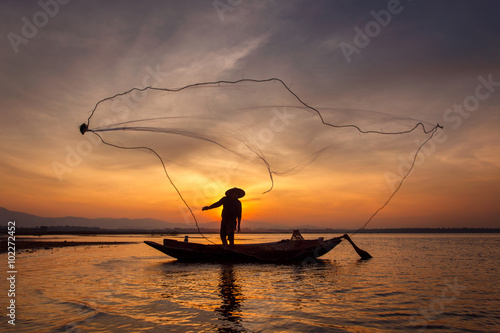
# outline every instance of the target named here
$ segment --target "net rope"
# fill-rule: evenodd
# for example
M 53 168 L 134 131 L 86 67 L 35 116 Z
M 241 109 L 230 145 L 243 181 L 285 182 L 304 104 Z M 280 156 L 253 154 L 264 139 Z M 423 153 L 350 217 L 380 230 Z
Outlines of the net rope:
M 353 129 L 363 135 L 373 134 L 382 135 L 401 135 L 415 132 L 420 128 L 427 137 L 420 145 L 414 154 L 411 166 L 401 179 L 396 187 L 385 202 L 368 218 L 362 226 L 351 234 L 354 235 L 366 227 L 380 211 L 385 208 L 400 189 L 407 178 L 413 170 L 418 156 L 421 150 L 432 138 L 437 131 L 443 128 L 439 123 L 428 128 L 423 122 L 417 122 L 408 129 L 396 131 L 372 130 L 363 128 L 355 124 L 337 124 L 327 121 L 321 111 L 305 102 L 286 84 L 280 78 L 272 78 L 260 80 L 247 78 L 234 81 L 228 81 L 224 80 L 196 83 L 173 89 L 149 86 L 142 88 L 135 88 L 99 100 L 91 111 L 86 123 L 80 124 L 80 133 L 90 132 L 98 136 L 101 142 L 114 148 L 130 150 L 146 150 L 153 154 L 159 159 L 166 177 L 192 218 L 200 235 L 210 243 L 216 244 L 204 236 L 201 231 L 195 214 L 168 172 L 163 157 L 152 147 L 143 145 L 131 146 L 109 142 L 102 137 L 100 133 L 112 131 L 160 132 L 177 134 L 202 140 L 219 146 L 237 155 L 238 153 L 214 139 L 194 132 L 166 130 L 162 128 L 134 126 L 140 120 L 121 122 L 111 127 L 92 128 L 91 124 L 97 110 L 103 103 L 112 101 L 120 97 L 126 96 L 134 93 L 152 91 L 174 93 L 196 88 L 211 87 L 225 85 L 234 85 L 248 83 L 256 84 L 273 83 L 280 85 L 291 96 L 298 102 L 301 107 L 312 112 L 318 116 L 321 123 L 326 126 L 338 129 Z M 270 188 L 263 193 L 270 192 L 274 186 L 273 174 L 279 173 L 273 169 L 260 149 L 252 146 L 246 141 L 241 142 L 264 164 L 268 172 L 271 184 Z M 139 119 L 143 121 L 164 121 L 165 117 Z

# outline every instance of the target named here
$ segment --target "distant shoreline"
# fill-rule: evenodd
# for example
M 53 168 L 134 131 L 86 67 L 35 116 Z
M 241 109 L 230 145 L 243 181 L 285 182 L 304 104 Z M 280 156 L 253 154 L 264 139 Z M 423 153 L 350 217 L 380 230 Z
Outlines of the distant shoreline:
M 105 235 L 109 236 L 130 235 L 160 236 L 169 237 L 183 235 L 200 234 L 197 230 L 186 229 L 182 230 L 137 230 L 139 229 L 125 230 L 102 229 L 94 230 L 51 230 L 44 229 L 42 233 L 40 229 L 25 229 L 21 228 L 16 231 L 16 239 L 15 244 L 16 252 L 33 252 L 40 250 L 66 247 L 87 246 L 100 246 L 119 245 L 140 243 L 140 241 L 121 242 L 119 241 L 62 241 L 44 240 L 44 238 L 25 238 L 20 236 L 94 236 Z M 500 233 L 500 229 L 484 228 L 402 228 L 400 229 L 372 229 L 362 230 L 357 233 L 361 234 L 496 234 Z M 322 229 L 300 229 L 301 234 L 346 234 L 352 233 L 356 230 Z M 288 230 L 244 230 L 242 234 L 278 234 L 291 233 L 292 229 Z M 7 236 L 3 231 L 0 235 L 0 253 L 7 253 Z M 204 234 L 217 235 L 220 233 L 215 230 L 201 230 Z
M 30 252 L 34 252 L 38 250 L 58 248 L 64 247 L 87 246 L 98 246 L 121 245 L 139 243 L 139 242 L 88 242 L 66 241 L 44 241 L 34 240 L 23 238 L 17 238 L 15 242 L 15 249 L 16 253 L 23 251 Z M 6 253 L 8 248 L 7 245 L 7 241 L 1 239 L 0 244 L 0 253 Z
M 26 213 L 13 211 L 0 207 L 0 237 L 7 234 L 7 221 L 14 221 L 17 235 L 56 235 L 65 234 L 82 235 L 99 234 L 103 235 L 120 234 L 185 234 L 198 233 L 198 228 L 204 233 L 219 233 L 220 222 L 216 220 L 196 225 L 178 222 L 170 222 L 148 218 L 90 218 L 69 216 L 63 217 L 43 217 Z M 266 221 L 254 221 L 245 219 L 242 224 L 242 231 L 246 233 L 291 233 L 293 229 L 298 229 L 303 233 L 329 233 L 342 234 L 355 232 L 357 228 L 330 226 L 316 226 L 310 220 L 299 226 L 283 225 Z M 412 227 L 396 227 L 360 230 L 359 233 L 500 233 L 500 226 L 463 227 L 419 227 L 416 222 Z
M 173 229 L 107 229 L 83 227 L 68 227 L 23 228 L 16 228 L 16 235 L 30 235 L 34 236 L 49 235 L 129 235 L 162 235 L 169 236 L 183 234 L 199 234 L 198 230 L 193 228 Z M 441 234 L 446 233 L 500 233 L 500 228 L 383 228 L 379 229 L 364 229 L 356 232 L 360 234 L 371 234 L 376 233 L 380 234 L 425 233 Z M 333 228 L 317 229 L 299 228 L 300 232 L 304 234 L 312 233 L 337 234 L 352 233 L 357 231 L 354 229 L 331 229 Z M 264 234 L 285 233 L 291 233 L 294 228 L 284 229 L 247 229 L 243 228 L 242 233 Z M 200 229 L 203 234 L 218 234 L 220 230 L 212 229 Z M 7 235 L 7 231 L 3 226 L 0 230 L 0 236 Z

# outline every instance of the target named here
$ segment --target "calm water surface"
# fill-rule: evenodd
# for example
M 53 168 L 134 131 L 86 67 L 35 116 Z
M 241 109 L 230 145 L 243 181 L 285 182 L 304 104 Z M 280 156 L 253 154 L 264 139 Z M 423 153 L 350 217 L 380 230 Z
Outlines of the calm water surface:
M 64 248 L 17 254 L 16 306 L 16 327 L 7 324 L 6 309 L 0 327 L 1 332 L 282 332 L 500 332 L 500 290 L 498 283 L 500 260 L 500 235 L 424 235 L 416 234 L 394 235 L 372 234 L 353 237 L 358 246 L 372 254 L 374 259 L 359 262 L 357 255 L 347 242 L 343 242 L 319 262 L 288 265 L 264 264 L 182 264 L 142 243 L 127 245 Z M 102 240 L 125 241 L 162 240 L 151 236 L 115 237 L 68 237 L 59 240 Z M 291 235 L 258 235 L 240 234 L 240 242 L 274 241 L 287 238 Z M 2 278 L 2 309 L 7 305 L 7 283 Z M 306 238 L 329 237 L 329 235 L 305 235 Z M 3 253 L 0 257 L 6 267 L 7 255 Z M 191 241 L 203 242 L 203 239 L 190 237 Z

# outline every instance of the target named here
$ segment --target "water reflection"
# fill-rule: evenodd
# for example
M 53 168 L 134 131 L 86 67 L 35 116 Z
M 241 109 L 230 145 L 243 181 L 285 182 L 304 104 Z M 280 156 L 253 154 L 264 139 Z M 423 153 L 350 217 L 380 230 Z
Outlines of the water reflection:
M 360 262 L 350 249 L 331 253 L 330 258 L 315 263 L 283 264 L 238 264 L 227 266 L 212 263 L 198 264 L 181 263 L 156 254 L 141 244 L 112 246 L 104 251 L 100 247 L 70 248 L 19 254 L 19 263 L 23 268 L 16 297 L 23 300 L 20 322 L 15 328 L 15 332 L 146 332 L 289 332 L 415 332 L 427 324 L 427 332 L 497 332 L 500 320 L 498 291 L 498 268 L 500 264 L 500 235 L 399 235 L 359 235 L 372 242 L 365 247 L 378 256 L 373 260 Z M 256 242 L 261 241 L 260 236 L 253 236 Z M 485 257 L 485 247 L 490 255 Z
M 240 309 L 243 296 L 240 286 L 236 283 L 237 279 L 235 274 L 233 264 L 228 264 L 226 265 L 221 265 L 219 283 L 219 295 L 221 299 L 221 304 L 215 311 L 218 315 L 222 325 L 218 328 L 218 332 L 242 332 L 244 329 L 241 324 L 242 317 Z
M 321 306 L 326 303 L 337 305 L 336 298 L 345 291 L 337 287 L 339 268 L 337 264 L 328 260 L 319 260 L 314 263 L 278 264 L 227 264 L 205 263 L 183 263 L 175 261 L 161 264 L 160 281 L 155 281 L 154 285 L 161 285 L 160 291 L 162 299 L 168 299 L 169 306 L 178 306 L 178 312 L 204 320 L 204 324 L 210 327 L 210 331 L 221 332 L 238 332 L 257 331 L 266 325 L 273 325 L 274 320 L 295 320 L 293 314 L 314 311 L 318 313 L 324 310 Z M 171 314 L 167 320 L 172 321 Z M 205 331 L 199 328 L 198 331 Z

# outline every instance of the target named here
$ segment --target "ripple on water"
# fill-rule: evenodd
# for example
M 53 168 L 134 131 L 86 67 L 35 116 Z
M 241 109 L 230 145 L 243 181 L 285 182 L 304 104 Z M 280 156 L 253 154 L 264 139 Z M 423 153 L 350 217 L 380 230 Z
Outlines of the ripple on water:
M 496 283 L 500 261 L 499 236 L 461 235 L 358 235 L 356 243 L 375 257 L 369 261 L 359 261 L 350 247 L 341 244 L 318 263 L 288 265 L 258 264 L 225 265 L 215 264 L 181 264 L 142 244 L 111 246 L 104 249 L 96 247 L 24 253 L 17 260 L 20 268 L 18 289 L 19 319 L 16 332 L 66 331 L 71 332 L 158 332 L 167 331 L 200 332 L 226 331 L 241 332 L 401 332 L 416 332 L 424 328 L 426 333 L 449 331 L 458 332 L 474 332 L 495 331 L 500 325 L 500 290 Z M 245 235 L 249 242 L 267 237 L 286 238 L 280 235 Z M 484 255 L 486 247 L 490 256 Z

